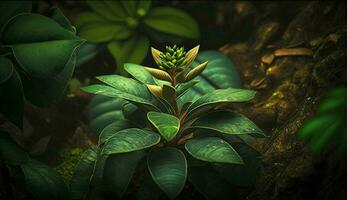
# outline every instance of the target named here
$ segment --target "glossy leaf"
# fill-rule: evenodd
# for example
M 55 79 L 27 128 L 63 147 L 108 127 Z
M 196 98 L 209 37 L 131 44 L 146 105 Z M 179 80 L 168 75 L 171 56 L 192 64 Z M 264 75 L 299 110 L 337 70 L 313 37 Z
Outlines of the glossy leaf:
M 155 145 L 159 143 L 160 139 L 159 135 L 153 132 L 145 130 L 143 130 L 135 128 L 131 128 L 129 129 L 125 129 L 115 134 L 106 141 L 104 147 L 102 151 L 102 154 L 106 155 L 113 154 L 130 152 L 139 150 L 147 148 Z
M 167 7 L 158 7 L 152 9 L 144 19 L 143 23 L 154 29 L 162 32 L 187 38 L 195 39 L 199 37 L 199 29 L 197 24 L 195 20 L 190 16 L 186 13 L 182 11 L 175 8 Z
M 187 62 L 186 66 L 190 66 L 193 63 L 197 56 L 199 51 L 200 45 L 197 45 L 197 46 L 189 50 L 186 54 L 185 59 Z
M 161 79 L 159 80 L 164 80 L 170 82 L 172 82 L 172 78 L 171 77 L 166 71 L 154 68 L 144 67 L 145 71 L 146 69 L 150 74 L 156 78 Z
M 134 152 L 119 154 L 110 155 L 106 162 L 104 170 L 104 179 L 106 186 L 110 191 L 117 199 L 121 199 L 123 195 L 127 189 L 130 182 L 137 166 L 140 161 L 146 154 L 142 151 L 136 151 Z
M 215 137 L 205 137 L 207 138 L 190 139 L 185 145 L 185 147 L 189 154 L 193 156 L 194 158 L 205 161 L 210 162 L 228 163 L 235 164 L 243 164 L 243 160 L 242 159 L 238 154 L 231 146 L 230 144 L 223 140 L 219 138 Z
M 191 104 L 191 105 L 188 109 L 188 115 L 192 115 L 189 117 L 195 116 L 208 110 L 219 105 L 227 103 L 242 102 L 248 101 L 254 98 L 255 94 L 255 91 L 243 89 L 227 88 L 229 89 L 218 89 L 204 95 Z
M 130 122 L 121 119 L 114 120 L 116 121 L 108 125 L 104 128 L 100 134 L 99 139 L 99 144 L 103 144 L 105 142 L 111 137 L 115 134 L 116 134 L 120 131 L 124 129 L 130 128 L 131 126 Z
M 170 141 L 175 137 L 179 130 L 180 126 L 180 122 L 178 118 L 172 115 L 166 114 L 167 113 L 152 112 L 148 112 L 147 114 L 147 118 L 158 131 L 166 141 Z
M 142 35 L 137 35 L 123 41 L 115 41 L 111 42 L 107 45 L 108 49 L 113 57 L 115 58 L 120 73 L 124 73 L 123 68 L 123 64 L 125 63 L 129 63 L 140 64 L 145 58 L 147 54 L 147 52 L 149 48 L 149 42 L 148 38 Z
M 90 188 L 90 180 L 92 176 L 94 170 L 94 166 L 97 158 L 97 150 L 94 148 L 90 148 L 84 152 L 75 170 L 71 180 L 70 189 L 71 199 L 76 200 L 87 199 Z
M 226 134 L 236 135 L 249 134 L 256 137 L 265 137 L 265 135 L 262 130 L 261 130 L 250 120 L 244 116 L 240 114 L 228 111 L 218 111 L 204 115 L 196 120 L 190 127 L 193 128 L 212 130 L 220 132 Z
M 28 154 L 19 146 L 14 142 L 8 134 L 8 133 L 0 131 L 0 160 L 5 163 L 7 164 L 16 165 L 24 164 L 24 163 L 28 162 L 29 158 Z
M 169 148 L 165 148 L 155 149 L 150 152 L 147 162 L 148 168 L 153 179 L 162 190 L 167 194 L 170 199 L 176 198 L 183 188 L 185 184 L 187 176 L 187 163 L 186 159 L 184 155 L 179 149 L 167 147 Z
M 56 200 L 64 199 L 68 198 L 68 189 L 63 180 L 61 176 L 55 171 L 51 168 L 42 163 L 35 160 L 30 159 L 26 164 L 21 165 L 25 178 L 26 186 L 30 193 L 32 193 L 36 200 L 45 200 L 49 199 Z
M 19 15 L 11 20 L 6 26 L 3 31 L 3 43 L 12 48 L 14 54 L 17 60 L 23 69 L 33 77 L 46 78 L 53 76 L 62 71 L 71 58 L 72 54 L 76 51 L 77 47 L 81 45 L 83 41 L 76 37 L 73 32 L 67 30 L 62 27 L 55 21 L 42 15 L 26 13 Z M 42 52 L 46 52 L 43 56 Z
M 188 81 L 192 80 L 194 78 L 204 71 L 207 65 L 208 61 L 205 62 L 201 64 L 200 64 L 189 72 L 185 77 L 185 82 Z
M 155 79 L 153 77 L 143 66 L 137 64 L 129 63 L 125 63 L 124 65 L 124 69 L 133 77 L 137 80 L 144 84 L 150 84 L 155 85 L 156 83 Z

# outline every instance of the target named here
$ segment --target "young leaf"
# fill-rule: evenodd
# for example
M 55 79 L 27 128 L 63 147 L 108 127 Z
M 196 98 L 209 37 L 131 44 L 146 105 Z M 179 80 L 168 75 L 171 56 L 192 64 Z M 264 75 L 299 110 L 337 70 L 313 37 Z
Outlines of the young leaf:
M 144 69 L 148 71 L 150 73 L 156 78 L 158 78 L 158 79 L 167 81 L 171 83 L 172 82 L 172 78 L 171 77 L 166 71 L 154 68 L 144 67 Z
M 198 54 L 200 45 L 197 46 L 189 50 L 186 54 L 185 58 L 186 62 L 187 62 L 185 66 L 190 66 L 193 62 L 194 61 Z
M 199 65 L 189 72 L 185 77 L 184 81 L 186 82 L 191 80 L 197 76 L 201 73 L 203 72 L 207 65 L 208 61 L 205 62 Z
M 215 111 L 217 112 L 210 113 L 203 116 L 194 121 L 190 128 L 195 128 L 212 130 L 227 134 L 233 134 L 231 135 L 240 134 L 250 134 L 256 137 L 265 137 L 266 135 L 250 120 L 244 116 L 240 114 L 228 111 Z
M 32 193 L 36 200 L 45 200 L 49 199 L 53 200 L 68 199 L 68 189 L 63 180 L 59 175 L 59 174 L 49 167 L 42 163 L 32 159 L 31 159 L 26 164 L 21 165 L 25 178 L 26 186 L 31 194 Z
M 232 164 L 244 164 L 242 159 L 236 151 L 232 148 L 230 144 L 223 140 L 219 138 L 215 137 L 205 137 L 207 138 L 192 139 L 188 141 L 185 145 L 185 148 L 190 155 L 197 159 L 209 162 L 231 163 Z
M 168 147 L 166 148 L 155 149 L 150 152 L 147 162 L 148 168 L 153 179 L 162 190 L 167 194 L 170 199 L 176 198 L 183 188 L 185 184 L 187 175 L 187 163 L 186 159 L 184 155 L 179 149 L 173 148 Z
M 160 65 L 161 61 L 160 55 L 162 52 L 152 47 L 151 46 L 151 50 L 152 56 L 154 60 L 158 66 Z
M 105 184 L 110 193 L 115 195 L 116 199 L 121 199 L 123 195 L 126 191 L 134 173 L 137 166 L 140 161 L 146 154 L 142 151 L 137 151 L 133 152 L 121 154 L 110 155 L 106 162 L 104 170 L 104 178 Z
M 150 72 L 147 71 L 143 66 L 131 63 L 125 63 L 124 65 L 124 69 L 133 77 L 137 80 L 144 84 L 148 84 L 155 85 L 156 83 L 155 79 L 153 77 Z
M 191 104 L 191 105 L 188 109 L 188 115 L 192 115 L 190 117 L 196 116 L 198 114 L 206 111 L 218 105 L 218 104 L 236 102 L 243 102 L 251 100 L 255 95 L 255 91 L 243 89 L 227 88 L 229 89 L 219 89 L 204 95 Z
M 156 133 L 150 131 L 138 129 L 139 128 L 132 128 L 128 129 L 125 129 L 115 134 L 106 141 L 103 149 L 101 154 L 105 155 L 130 152 L 139 150 L 147 148 L 155 145 L 159 143 L 160 141 L 160 136 Z
M 156 30 L 175 35 L 187 38 L 195 39 L 199 37 L 199 31 L 198 26 L 194 19 L 184 12 L 175 8 L 167 7 L 158 7 L 150 10 L 147 16 L 145 17 L 143 22 L 148 26 Z
M 180 126 L 180 122 L 178 118 L 172 115 L 170 115 L 165 113 L 153 112 L 148 112 L 147 115 L 148 120 L 149 120 L 162 136 L 166 141 L 170 141 L 175 137 L 179 130 Z
M 162 98 L 162 88 L 161 86 L 153 85 L 146 85 L 148 89 L 154 96 Z

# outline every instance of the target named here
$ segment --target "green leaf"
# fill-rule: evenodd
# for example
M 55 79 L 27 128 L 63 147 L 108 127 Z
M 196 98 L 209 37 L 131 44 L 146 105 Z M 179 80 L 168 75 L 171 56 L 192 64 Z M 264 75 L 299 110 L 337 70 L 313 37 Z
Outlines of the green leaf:
M 219 176 L 219 175 L 211 166 L 207 165 L 206 166 L 200 167 L 193 167 L 189 168 L 189 173 L 188 178 L 189 182 L 191 182 L 195 189 L 203 195 L 206 199 L 211 200 L 216 200 L 214 199 L 223 200 L 228 200 L 237 199 L 235 196 L 235 192 L 232 187 L 233 186 L 223 179 L 223 175 Z M 244 174 L 239 174 L 242 175 Z
M 112 10 L 114 14 L 117 14 L 119 18 L 119 20 L 124 20 L 124 19 L 127 15 L 126 16 L 126 12 L 123 7 L 121 3 L 122 2 L 116 1 L 104 1 L 107 6 Z
M 49 167 L 42 163 L 32 159 L 31 159 L 26 164 L 21 165 L 25 178 L 26 186 L 30 193 L 32 193 L 36 200 L 45 200 L 50 199 L 55 200 L 68 199 L 68 189 L 64 182 L 64 180 L 60 177 L 58 173 Z
M 96 57 L 96 55 L 100 53 L 104 48 L 104 46 L 103 45 L 99 45 L 90 43 L 85 43 L 81 45 L 78 52 L 77 53 L 77 61 L 76 65 L 79 66 L 84 64 Z
M 183 95 L 192 87 L 200 81 L 197 80 L 192 80 L 185 83 L 182 83 L 177 86 L 177 96 L 178 98 Z
M 116 61 L 117 62 L 118 70 L 121 74 L 124 74 L 123 64 L 125 63 L 129 63 L 140 64 L 144 60 L 147 55 L 149 47 L 149 41 L 147 37 L 142 35 L 136 35 L 124 41 L 116 41 L 110 42 L 107 46 L 109 51 Z
M 159 200 L 163 193 L 161 189 L 158 186 L 153 180 L 147 169 L 146 172 L 145 171 L 144 176 L 137 194 L 136 195 L 136 199 L 139 200 Z
M 106 162 L 104 170 L 104 179 L 106 186 L 110 191 L 117 199 L 121 199 L 123 195 L 126 191 L 134 173 L 137 166 L 140 161 L 146 154 L 142 151 L 136 151 L 134 152 L 126 153 L 122 154 L 118 154 L 110 155 Z
M 94 166 L 97 158 L 97 152 L 95 148 L 90 148 L 84 152 L 75 170 L 71 180 L 70 189 L 71 199 L 75 200 L 79 200 L 86 199 L 90 189 L 90 180 L 92 176 L 94 170 Z
M 87 3 L 91 9 L 92 9 L 98 14 L 108 20 L 115 21 L 117 21 L 122 20 L 118 18 L 120 17 L 116 11 L 115 13 L 114 6 L 110 6 L 110 5 L 111 4 L 106 1 L 96 1 L 88 0 Z
M 137 80 L 144 84 L 148 84 L 155 85 L 156 83 L 155 79 L 153 77 L 143 66 L 137 64 L 129 63 L 125 63 L 124 65 L 124 69 L 133 77 Z
M 261 154 L 257 151 L 251 147 L 247 145 L 239 143 L 235 145 L 235 148 L 239 154 L 243 159 L 246 165 L 234 165 L 217 163 L 213 163 L 212 166 L 219 174 L 222 177 L 230 183 L 236 185 L 246 187 L 252 186 L 255 184 L 256 178 L 260 168 Z
M 146 105 L 147 106 L 156 108 L 151 101 L 153 96 L 149 92 L 147 88 L 143 85 L 132 79 L 117 75 L 107 75 L 103 76 L 96 77 L 101 81 L 113 87 L 111 87 L 104 85 L 99 85 L 99 84 L 88 86 L 81 89 L 87 92 L 95 94 L 99 94 L 112 97 L 117 97 L 122 98 L 131 102 L 134 102 Z
M 115 134 L 116 134 L 120 131 L 124 129 L 130 128 L 131 126 L 129 122 L 125 120 L 117 119 L 116 121 L 108 125 L 104 128 L 100 134 L 99 139 L 99 144 L 103 144 L 105 142 L 111 137 Z
M 207 138 L 192 139 L 188 141 L 185 145 L 185 148 L 189 154 L 191 154 L 194 158 L 205 161 L 210 162 L 230 163 L 233 164 L 243 164 L 243 160 L 242 159 L 238 154 L 231 146 L 230 144 L 223 140 L 219 138 L 215 137 L 205 137 Z
M 151 3 L 153 3 L 149 0 L 148 1 L 144 0 L 140 0 L 142 1 L 138 1 L 137 4 L 137 11 L 136 11 L 138 16 L 141 17 L 145 16 L 145 14 L 146 16 L 151 7 Z
M 229 89 L 218 89 L 204 95 L 191 104 L 191 105 L 188 109 L 188 114 L 191 117 L 198 115 L 200 113 L 206 112 L 212 108 L 216 107 L 218 105 L 235 102 L 243 102 L 251 100 L 255 95 L 255 91 L 243 89 L 227 88 Z
M 28 13 L 19 15 L 12 19 L 6 26 L 3 31 L 3 44 L 12 48 L 14 54 L 18 62 L 25 71 L 31 76 L 41 78 L 48 78 L 55 75 L 63 70 L 66 65 L 70 61 L 73 54 L 76 50 L 84 41 L 75 36 L 72 32 L 67 30 L 59 25 L 56 21 L 41 15 Z M 46 52 L 43 55 L 42 52 Z
M 103 22 L 99 21 L 100 22 L 91 22 L 84 25 L 79 28 L 79 36 L 93 43 L 107 42 L 113 39 L 120 40 L 128 38 L 132 33 L 132 32 L 126 25 L 118 23 L 111 22 L 107 22 L 107 21 Z
M 8 134 L 8 133 L 0 131 L 0 160 L 6 164 L 17 165 L 23 164 L 27 162 L 29 158 L 28 154 L 19 146 L 12 140 Z
M 127 119 L 133 126 L 138 128 L 142 128 L 146 127 L 147 123 L 147 120 L 143 120 L 147 118 L 147 112 L 140 108 L 134 105 L 135 104 L 128 103 L 123 106 L 122 111 L 125 119 Z
M 11 60 L 7 59 L 6 57 L 0 56 L 0 83 L 6 82 L 12 75 L 14 70 L 13 64 L 12 64 Z
M 0 112 L 9 120 L 13 123 L 20 128 L 22 128 L 23 124 L 23 120 L 24 100 L 23 89 L 21 80 L 17 72 L 15 71 L 14 70 L 11 76 L 6 82 L 0 83 Z
M 3 29 L 3 28 L 10 19 L 15 16 L 19 14 L 27 12 L 31 12 L 32 6 L 32 2 L 30 1 L 16 1 L 13 0 L 9 1 L 1 1 L 0 4 L 0 14 L 1 12 L 0 19 L 0 37 Z
M 154 112 L 148 112 L 147 115 L 148 120 L 152 123 L 152 124 L 164 138 L 165 140 L 170 141 L 175 137 L 178 132 L 180 128 L 180 122 L 178 118 L 172 115 L 164 113 Z
M 74 33 L 76 33 L 76 29 L 75 27 L 71 25 L 70 21 L 64 16 L 62 12 L 58 7 L 55 6 L 50 9 L 50 17 L 58 23 L 63 27 L 68 30 Z
M 175 8 L 169 7 L 158 7 L 150 10 L 148 14 L 144 19 L 143 23 L 154 29 L 162 32 L 171 34 L 176 35 L 182 37 L 195 39 L 200 37 L 198 25 L 194 19 L 186 13 L 182 11 Z
M 256 137 L 265 137 L 266 135 L 250 120 L 244 116 L 240 114 L 228 111 L 217 111 L 212 113 L 206 114 L 194 121 L 190 128 L 195 128 L 212 130 L 227 134 L 235 135 L 250 134 Z
M 166 148 L 161 148 L 152 150 L 149 155 L 147 162 L 148 168 L 153 179 L 162 190 L 167 194 L 170 199 L 176 198 L 183 188 L 185 184 L 187 176 L 187 162 L 185 157 L 183 153 L 179 150 L 175 148 L 168 147 Z
M 159 143 L 160 141 L 160 136 L 157 134 L 153 132 L 136 128 L 132 128 L 128 129 L 125 129 L 115 134 L 111 137 L 105 142 L 103 150 L 102 149 L 102 154 L 106 155 L 113 154 L 130 152 L 139 150 L 147 148 L 155 145 Z
M 136 14 L 136 7 L 137 1 L 133 0 L 128 0 L 126 1 L 121 1 L 121 3 L 125 9 L 128 15 L 131 16 L 135 16 Z
M 83 26 L 92 23 L 99 23 L 97 22 L 104 23 L 108 21 L 104 19 L 104 18 L 97 14 L 92 12 L 82 12 L 75 18 L 74 23 L 74 24 L 78 29 L 78 30 Z
M 93 120 L 90 124 L 91 128 L 95 134 L 96 136 L 100 136 L 101 133 L 106 126 L 114 122 L 119 120 L 123 120 L 123 116 L 121 110 L 116 110 L 114 111 L 109 111 L 104 113 L 93 119 Z

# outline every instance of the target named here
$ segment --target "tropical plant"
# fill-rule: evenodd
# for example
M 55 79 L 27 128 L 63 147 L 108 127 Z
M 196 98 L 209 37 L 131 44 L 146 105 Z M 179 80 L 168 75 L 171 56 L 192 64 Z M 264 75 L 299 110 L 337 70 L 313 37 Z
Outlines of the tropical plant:
M 347 87 L 338 87 L 329 92 L 327 96 L 320 104 L 317 111 L 317 114 L 306 122 L 299 132 L 299 138 L 304 139 L 309 141 L 309 148 L 313 153 L 318 154 L 322 152 L 329 143 L 334 143 L 334 146 L 339 154 L 344 155 L 347 153 L 347 128 L 346 121 L 347 101 Z
M 34 13 L 30 13 L 32 5 L 30 1 L 1 1 L 0 6 L 1 15 L 0 24 L 0 112 L 19 127 L 22 127 L 23 115 L 24 97 L 34 104 L 40 106 L 46 106 L 62 95 L 68 81 L 71 77 L 73 73 L 76 60 L 76 52 L 78 47 L 85 41 L 76 36 L 75 29 L 57 7 L 52 7 L 49 17 Z
M 124 69 L 135 79 L 114 75 L 97 76 L 97 79 L 106 84 L 96 84 L 83 88 L 85 92 L 123 99 L 123 104 L 121 108 L 123 117 L 105 127 L 99 136 L 98 145 L 90 149 L 83 155 L 72 180 L 71 191 L 73 199 L 100 198 L 111 195 L 116 198 L 122 198 L 134 174 L 145 174 L 139 192 L 138 199 L 156 199 L 164 192 L 169 198 L 174 199 L 179 195 L 185 185 L 187 178 L 202 194 L 211 199 L 216 197 L 228 199 L 231 192 L 221 190 L 230 184 L 249 185 L 253 178 L 241 179 L 242 175 L 253 177 L 252 169 L 256 167 L 258 153 L 243 142 L 245 134 L 257 137 L 265 137 L 264 133 L 251 121 L 243 115 L 231 111 L 225 108 L 230 104 L 250 101 L 256 93 L 250 90 L 235 88 L 213 89 L 202 95 L 188 95 L 189 97 L 183 98 L 187 93 L 197 82 L 196 77 L 204 71 L 209 62 L 202 62 L 192 69 L 190 66 L 198 54 L 199 46 L 186 52 L 183 47 L 167 46 L 164 52 L 152 48 L 152 55 L 159 68 L 144 67 L 136 64 L 126 63 Z M 100 98 L 93 103 L 102 102 L 108 102 L 108 99 Z M 236 175 L 234 180 L 230 174 Z
M 78 33 L 81 37 L 86 39 L 91 43 L 106 43 L 109 51 L 117 62 L 118 69 L 120 73 L 124 73 L 123 64 L 129 62 L 139 64 L 146 58 L 149 47 L 149 37 L 156 41 L 164 38 L 165 42 L 172 41 L 177 42 L 177 37 L 182 38 L 195 39 L 199 37 L 199 33 L 198 26 L 194 19 L 184 12 L 176 8 L 164 6 L 160 7 L 151 7 L 151 0 L 132 1 L 134 0 L 110 1 L 99 0 L 101 1 L 87 1 L 87 3 L 94 12 L 83 12 L 76 18 L 75 23 L 78 29 Z M 92 53 L 94 51 L 85 51 Z
M 74 70 L 76 59 L 76 52 L 78 47 L 85 41 L 76 36 L 76 30 L 65 17 L 58 8 L 54 7 L 50 10 L 49 16 L 31 13 L 32 5 L 31 1 L 0 1 L 0 113 L 0 114 L 22 129 L 23 121 L 23 112 L 25 99 L 38 106 L 46 106 L 62 95 L 68 81 L 71 77 Z M 52 169 L 46 165 L 34 159 L 25 151 L 10 137 L 8 132 L 0 131 L 0 156 L 2 177 L 11 190 L 12 178 L 19 188 L 29 192 L 38 200 L 55 199 L 68 199 L 68 189 L 62 178 Z M 4 198 L 13 199 L 11 191 L 6 191 L 10 194 Z M 13 177 L 6 180 L 7 175 Z

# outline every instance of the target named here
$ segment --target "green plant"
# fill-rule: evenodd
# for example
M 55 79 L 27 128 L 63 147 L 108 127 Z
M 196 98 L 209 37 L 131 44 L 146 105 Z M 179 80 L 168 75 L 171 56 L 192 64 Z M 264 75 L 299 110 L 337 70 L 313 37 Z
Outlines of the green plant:
M 335 143 L 334 147 L 335 146 L 338 152 L 342 155 L 346 154 L 347 150 L 347 132 L 346 121 L 347 101 L 347 87 L 338 87 L 329 92 L 327 96 L 319 105 L 316 115 L 307 121 L 301 129 L 298 134 L 300 139 L 304 139 L 309 141 L 309 147 L 312 152 L 316 154 L 322 152 L 327 145 L 331 142 Z
M 163 36 L 171 38 L 178 37 L 182 38 L 195 39 L 199 37 L 199 33 L 198 26 L 194 19 L 184 12 L 175 8 L 169 7 L 152 7 L 150 0 L 135 1 L 129 0 L 125 1 L 87 1 L 88 5 L 95 12 L 83 12 L 76 18 L 75 23 L 78 28 L 78 32 L 81 37 L 86 39 L 92 43 L 106 43 L 109 51 L 117 62 L 118 69 L 120 73 L 124 73 L 123 64 L 127 62 L 138 64 L 144 60 L 147 54 L 149 46 L 149 37 L 157 41 Z
M 74 28 L 57 7 L 52 7 L 49 17 L 34 13 L 30 13 L 32 5 L 30 1 L 1 1 L 0 6 L 1 15 L 0 22 L 0 109 L 2 114 L 19 127 L 22 127 L 23 115 L 24 97 L 34 104 L 40 106 L 47 106 L 54 100 L 61 96 L 67 84 L 73 73 L 76 60 L 76 52 L 78 48 L 84 41 L 77 37 Z
M 181 99 L 197 82 L 194 78 L 203 72 L 209 62 L 204 62 L 193 68 L 189 68 L 198 54 L 198 46 L 186 52 L 183 48 L 174 47 L 166 47 L 165 53 L 152 48 L 152 55 L 159 68 L 151 68 L 129 63 L 125 64 L 125 70 L 135 79 L 114 75 L 108 75 L 96 77 L 102 82 L 107 84 L 96 84 L 82 88 L 86 92 L 124 99 L 126 102 L 122 107 L 123 118 L 106 126 L 100 134 L 98 146 L 90 149 L 83 155 L 72 180 L 71 189 L 73 199 L 84 199 L 88 196 L 96 198 L 106 194 L 121 199 L 129 184 L 135 171 L 145 172 L 145 176 L 139 191 L 139 199 L 154 199 L 160 196 L 162 191 L 171 199 L 176 198 L 182 190 L 186 182 L 187 177 L 199 191 L 209 198 L 223 195 L 218 192 L 220 184 L 241 181 L 240 185 L 246 185 L 250 183 L 240 180 L 226 180 L 215 174 L 248 172 L 254 167 L 249 165 L 258 153 L 249 151 L 249 147 L 243 142 L 243 135 L 251 135 L 255 137 L 264 137 L 264 133 L 252 122 L 244 116 L 226 109 L 225 106 L 235 103 L 250 101 L 256 93 L 250 90 L 234 88 L 218 89 L 212 90 L 180 103 Z M 209 179 L 213 179 L 217 188 L 205 184 L 208 177 L 200 175 L 210 168 L 214 170 L 208 175 Z M 247 168 L 237 168 L 247 163 Z M 246 153 L 242 152 L 243 147 L 247 149 Z M 99 101 L 106 101 L 101 97 Z M 200 177 L 205 180 L 196 180 Z M 216 176 L 222 181 L 217 181 Z M 240 174 L 234 176 L 240 178 Z M 240 156 L 237 149 L 244 158 Z M 188 176 L 188 167 L 190 171 Z

